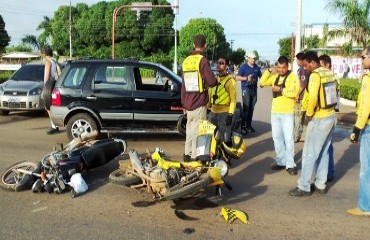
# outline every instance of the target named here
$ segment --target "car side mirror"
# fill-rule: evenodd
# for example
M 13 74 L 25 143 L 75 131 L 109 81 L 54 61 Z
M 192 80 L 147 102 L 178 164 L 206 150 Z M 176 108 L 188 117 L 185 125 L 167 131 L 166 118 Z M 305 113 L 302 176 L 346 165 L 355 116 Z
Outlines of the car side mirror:
M 179 92 L 179 86 L 176 84 L 171 84 L 170 87 L 170 91 L 175 93 Z

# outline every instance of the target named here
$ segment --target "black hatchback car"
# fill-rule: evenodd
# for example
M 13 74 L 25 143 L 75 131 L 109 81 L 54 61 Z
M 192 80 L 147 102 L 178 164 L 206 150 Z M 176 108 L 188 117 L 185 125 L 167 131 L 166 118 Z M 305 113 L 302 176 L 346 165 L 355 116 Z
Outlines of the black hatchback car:
M 160 64 L 136 60 L 80 60 L 69 62 L 59 78 L 52 93 L 51 117 L 54 124 L 61 127 L 66 126 L 67 137 L 71 140 L 83 133 L 98 130 L 106 133 L 123 132 L 177 132 L 177 121 L 182 113 L 181 96 L 181 78 Z

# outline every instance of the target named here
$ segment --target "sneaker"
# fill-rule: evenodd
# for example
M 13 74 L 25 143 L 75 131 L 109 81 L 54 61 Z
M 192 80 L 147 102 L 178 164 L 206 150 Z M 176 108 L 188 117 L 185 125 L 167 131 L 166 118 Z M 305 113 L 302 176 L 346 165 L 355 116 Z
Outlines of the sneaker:
M 326 194 L 327 192 L 326 188 L 322 189 L 315 187 L 315 190 L 314 191 L 322 195 Z
M 347 213 L 355 216 L 365 216 L 370 217 L 370 212 L 366 212 L 362 211 L 361 210 L 357 208 L 352 208 L 354 209 L 349 209 L 348 208 Z
M 287 168 L 286 171 L 291 175 L 297 175 L 298 173 L 298 172 L 296 168 Z
M 312 194 L 312 192 L 308 192 L 300 189 L 301 188 L 296 187 L 298 188 L 295 188 L 288 192 L 290 193 L 287 193 L 291 196 L 298 197 L 307 196 L 311 196 Z
M 246 129 L 251 132 L 255 132 L 255 129 L 251 126 L 247 126 Z
M 271 170 L 280 170 L 285 169 L 285 166 L 277 165 L 279 164 L 275 163 L 271 165 Z
M 46 130 L 46 133 L 49 135 L 59 132 L 59 128 L 57 126 L 56 128 L 50 127 L 50 128 Z

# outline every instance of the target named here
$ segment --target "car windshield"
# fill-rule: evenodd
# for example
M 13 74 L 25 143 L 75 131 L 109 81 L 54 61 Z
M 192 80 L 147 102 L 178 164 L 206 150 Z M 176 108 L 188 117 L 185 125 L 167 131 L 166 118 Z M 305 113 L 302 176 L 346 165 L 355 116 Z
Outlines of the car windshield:
M 44 79 L 44 65 L 24 65 L 16 72 L 14 74 L 10 79 L 20 81 L 43 81 Z

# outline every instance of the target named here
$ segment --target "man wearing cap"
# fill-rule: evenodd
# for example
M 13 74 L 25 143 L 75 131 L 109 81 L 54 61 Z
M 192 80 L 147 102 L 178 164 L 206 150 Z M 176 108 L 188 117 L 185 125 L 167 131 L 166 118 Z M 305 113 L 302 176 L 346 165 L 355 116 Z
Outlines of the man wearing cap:
M 243 105 L 243 117 L 242 126 L 243 130 L 247 131 L 255 132 L 255 131 L 251 124 L 255 105 L 257 101 L 257 84 L 258 80 L 262 75 L 260 68 L 255 62 L 256 56 L 252 53 L 247 54 L 247 62 L 242 65 L 238 71 L 236 78 L 237 81 L 241 81 L 241 85 Z

